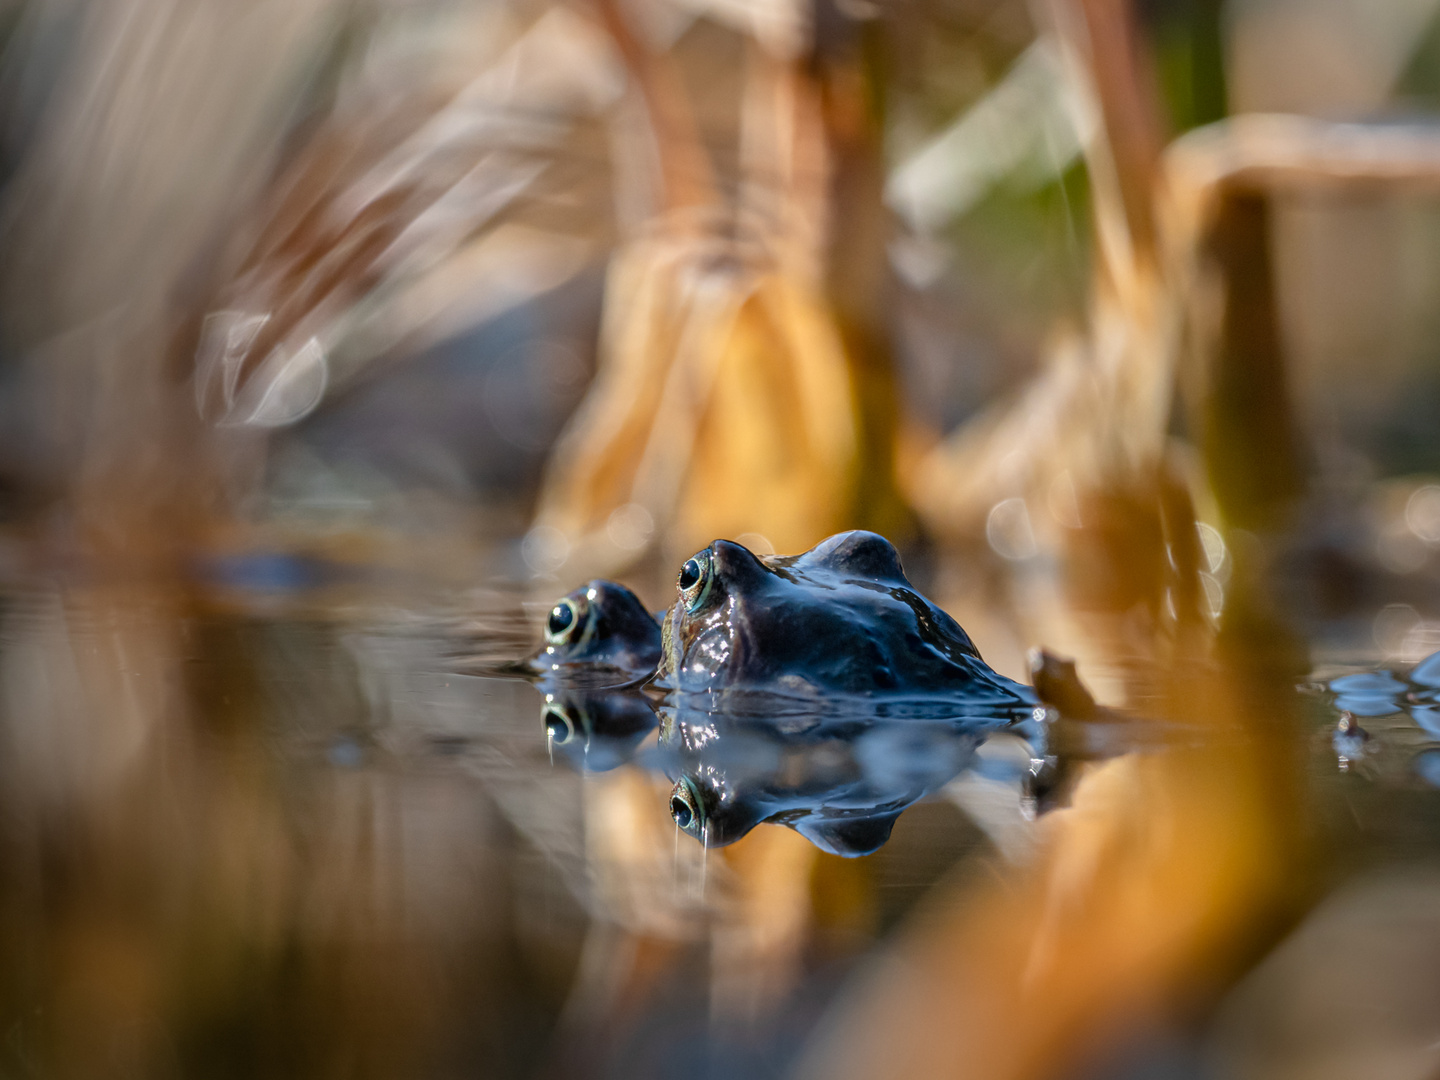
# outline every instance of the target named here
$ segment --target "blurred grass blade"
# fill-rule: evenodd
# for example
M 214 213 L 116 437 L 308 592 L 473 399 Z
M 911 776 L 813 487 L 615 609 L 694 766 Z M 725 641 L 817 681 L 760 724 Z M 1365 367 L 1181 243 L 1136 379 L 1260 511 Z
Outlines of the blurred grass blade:
M 614 99 L 622 84 L 607 42 L 589 23 L 559 7 L 543 15 L 481 72 L 436 109 L 428 103 L 434 87 L 378 109 L 367 99 L 339 109 L 275 184 L 249 252 L 216 303 L 233 316 L 208 321 L 197 352 L 197 381 L 203 414 L 220 422 L 266 426 L 294 422 L 317 404 L 327 382 L 344 382 L 379 351 L 435 330 L 424 322 L 434 309 L 413 309 L 414 289 L 454 296 L 466 290 L 485 291 L 499 302 L 446 303 L 451 330 L 459 319 L 488 317 L 540 289 L 552 287 L 583 263 L 573 253 L 606 217 L 597 205 L 607 195 L 599 173 L 572 160 L 589 149 L 575 126 Z M 548 253 L 578 233 L 558 260 L 540 255 L 536 273 L 501 282 L 488 273 L 482 250 L 495 227 L 528 215 L 539 224 L 507 235 L 508 250 L 529 239 Z M 556 216 L 551 200 L 558 191 L 591 212 Z M 236 325 L 247 328 L 248 339 L 237 345 Z

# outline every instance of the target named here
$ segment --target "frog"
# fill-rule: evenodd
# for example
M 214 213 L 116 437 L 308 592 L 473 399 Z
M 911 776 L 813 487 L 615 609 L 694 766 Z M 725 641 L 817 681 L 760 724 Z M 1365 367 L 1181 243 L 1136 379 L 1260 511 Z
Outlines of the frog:
M 547 615 L 542 648 L 523 665 L 529 675 L 541 679 L 594 686 L 636 684 L 647 680 L 657 668 L 661 653 L 661 631 L 656 619 L 631 589 L 615 582 L 596 579 L 562 597 Z
M 905 575 L 896 547 L 879 534 L 857 530 L 834 535 L 797 556 L 757 556 L 739 543 L 719 539 L 687 560 L 679 570 L 676 599 L 661 619 L 661 656 L 652 684 L 665 691 L 733 695 L 756 691 L 793 697 L 943 698 L 988 714 L 1009 709 L 1027 712 L 1038 704 L 1033 690 L 996 672 L 986 664 L 969 636 L 952 617 L 918 592 Z

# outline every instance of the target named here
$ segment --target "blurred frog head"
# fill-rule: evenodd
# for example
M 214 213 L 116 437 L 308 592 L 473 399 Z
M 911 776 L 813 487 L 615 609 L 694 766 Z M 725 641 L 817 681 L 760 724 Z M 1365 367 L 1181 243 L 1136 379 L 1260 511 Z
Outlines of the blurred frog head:
M 544 695 L 541 711 L 547 745 L 552 754 L 558 749 L 577 768 L 585 772 L 605 772 L 632 760 L 639 745 L 656 726 L 655 708 L 647 697 L 633 690 L 620 690 L 612 687 L 592 689 L 558 687 Z
M 660 658 L 661 638 L 659 626 L 637 597 L 625 586 L 602 580 L 595 580 L 565 596 L 550 610 L 545 623 L 543 648 L 527 665 L 532 672 L 542 675 L 590 672 L 601 682 L 633 682 L 653 672 Z

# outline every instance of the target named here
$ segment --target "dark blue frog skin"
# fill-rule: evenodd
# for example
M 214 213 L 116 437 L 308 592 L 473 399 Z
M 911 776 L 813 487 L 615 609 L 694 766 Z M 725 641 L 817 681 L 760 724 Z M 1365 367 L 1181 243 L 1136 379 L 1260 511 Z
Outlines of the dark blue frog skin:
M 800 556 L 759 558 L 737 543 L 718 540 L 686 562 L 679 577 L 677 599 L 662 620 L 663 652 L 654 684 L 683 693 L 753 691 L 799 696 L 844 694 L 868 697 L 944 697 L 989 713 L 1011 707 L 1027 711 L 1037 703 L 1032 690 L 992 671 L 957 622 L 916 591 L 905 576 L 895 547 L 875 533 L 856 531 L 834 535 Z
M 631 590 L 613 582 L 595 580 L 563 597 L 547 615 L 544 646 L 525 666 L 531 674 L 541 676 L 564 676 L 568 682 L 583 678 L 589 685 L 613 685 L 644 680 L 652 674 L 661 657 L 661 633 L 657 622 Z

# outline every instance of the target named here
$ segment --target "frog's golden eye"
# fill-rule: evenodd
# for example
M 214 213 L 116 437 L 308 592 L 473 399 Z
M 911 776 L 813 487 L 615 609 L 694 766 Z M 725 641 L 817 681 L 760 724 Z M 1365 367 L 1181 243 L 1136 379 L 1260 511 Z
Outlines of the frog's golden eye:
M 670 811 L 673 819 L 682 830 L 699 835 L 704 825 L 703 804 L 693 782 L 683 776 L 673 787 L 670 800 Z
M 714 575 L 709 549 L 695 555 L 682 566 L 678 579 L 679 590 L 688 610 L 692 614 L 702 607 L 710 593 Z
M 569 598 L 564 598 L 551 610 L 546 623 L 546 641 L 552 645 L 565 644 L 575 639 L 583 622 L 582 615 L 576 602 Z
M 574 736 L 577 726 L 570 709 L 558 704 L 548 702 L 544 709 L 543 718 L 548 738 L 556 745 L 564 745 Z

